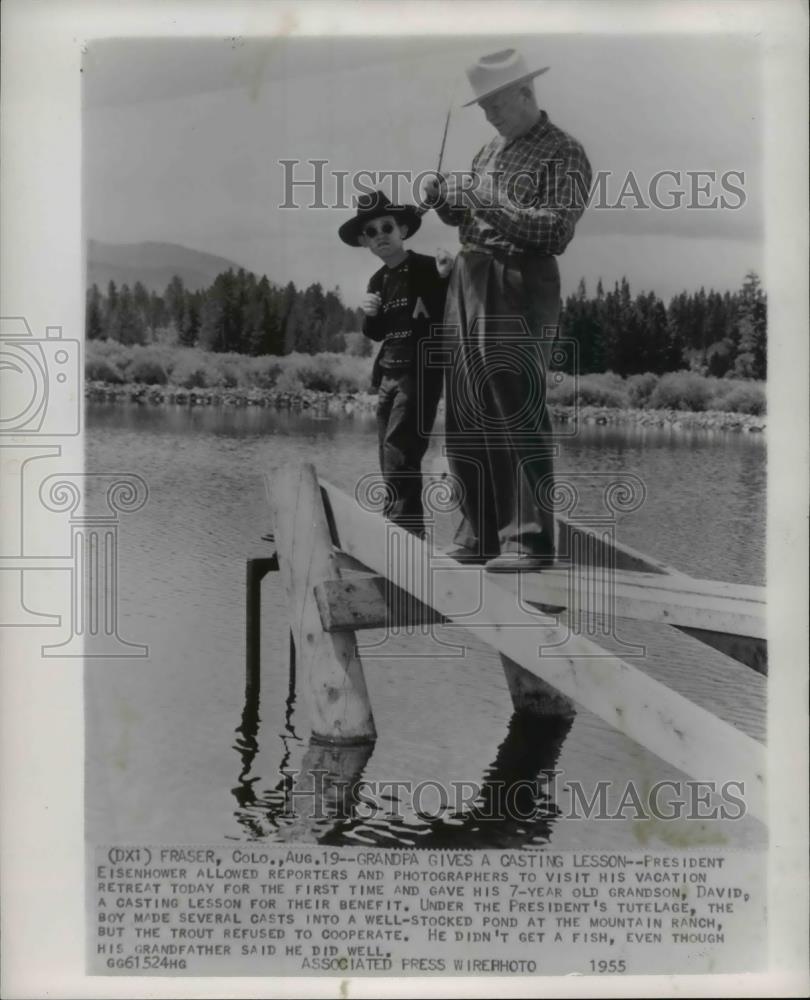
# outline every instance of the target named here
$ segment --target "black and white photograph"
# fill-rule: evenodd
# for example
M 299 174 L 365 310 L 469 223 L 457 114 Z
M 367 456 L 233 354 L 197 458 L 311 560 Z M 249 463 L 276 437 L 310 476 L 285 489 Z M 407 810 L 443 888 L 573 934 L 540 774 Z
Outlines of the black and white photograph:
M 10 4 L 12 42 L 26 25 L 43 30 L 41 52 L 12 62 L 3 83 L 27 88 L 5 125 L 4 207 L 35 205 L 27 233 L 46 245 L 8 261 L 23 224 L 4 225 L 2 310 L 2 620 L 4 712 L 15 723 L 4 743 L 7 900 L 3 924 L 9 996 L 125 994 L 174 995 L 193 977 L 200 997 L 227 978 L 234 995 L 273 995 L 275 976 L 306 996 L 350 995 L 377 982 L 382 994 L 525 991 L 588 988 L 666 994 L 674 980 L 721 995 L 804 995 L 807 974 L 807 667 L 806 625 L 807 383 L 806 5 L 779 3 L 472 3 L 176 4 L 109 7 L 67 3 Z M 64 977 L 32 974 L 33 923 L 8 918 L 35 898 L 59 899 L 71 914 Z M 42 66 L 70 77 L 73 132 L 54 95 L 49 155 L 31 162 L 48 93 Z M 71 828 L 38 876 L 22 878 L 36 844 L 50 844 L 67 801 Z

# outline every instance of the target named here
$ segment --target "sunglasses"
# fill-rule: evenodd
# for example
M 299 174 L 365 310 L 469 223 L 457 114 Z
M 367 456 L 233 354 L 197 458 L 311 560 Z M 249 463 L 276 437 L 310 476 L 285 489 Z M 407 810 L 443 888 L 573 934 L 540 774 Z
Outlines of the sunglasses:
M 394 231 L 395 227 L 393 223 L 387 222 L 381 224 L 379 229 L 375 226 L 370 224 L 364 227 L 363 232 L 364 235 L 369 238 L 373 238 L 380 234 L 389 235 Z

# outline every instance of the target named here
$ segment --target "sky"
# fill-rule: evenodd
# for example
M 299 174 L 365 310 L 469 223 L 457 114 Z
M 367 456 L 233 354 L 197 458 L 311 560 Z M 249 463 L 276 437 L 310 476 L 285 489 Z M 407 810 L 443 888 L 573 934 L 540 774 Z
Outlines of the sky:
M 480 55 L 510 46 L 520 48 L 531 68 L 550 67 L 535 83 L 538 102 L 554 122 L 582 142 L 595 172 L 606 171 L 608 203 L 615 203 L 631 171 L 646 201 L 651 179 L 660 170 L 682 171 L 680 183 L 666 177 L 660 191 L 690 188 L 686 171 L 743 171 L 744 204 L 738 208 L 639 209 L 631 196 L 617 209 L 590 207 L 560 261 L 564 293 L 574 290 L 582 277 L 591 291 L 600 277 L 608 286 L 626 275 L 634 292 L 655 291 L 665 300 L 682 290 L 739 288 L 747 270 L 763 271 L 762 54 L 753 36 L 571 35 L 507 37 L 196 39 L 107 40 L 90 42 L 84 60 L 84 211 L 86 236 L 107 242 L 165 241 L 220 255 L 282 284 L 338 286 L 347 305 L 356 305 L 377 262 L 366 250 L 347 248 L 337 237 L 337 227 L 354 213 L 350 207 L 284 209 L 286 172 L 280 160 L 299 160 L 294 177 L 312 177 L 311 159 L 327 159 L 326 172 L 435 169 L 448 107 L 452 108 L 443 165 L 448 170 L 467 170 L 475 152 L 494 134 L 477 106 L 462 107 L 472 96 L 463 70 Z M 456 233 L 430 213 L 408 246 L 423 253 L 458 249 Z M 326 202 L 338 199 L 337 182 L 326 185 Z M 718 180 L 701 202 L 723 193 Z M 299 188 L 305 205 L 311 192 Z

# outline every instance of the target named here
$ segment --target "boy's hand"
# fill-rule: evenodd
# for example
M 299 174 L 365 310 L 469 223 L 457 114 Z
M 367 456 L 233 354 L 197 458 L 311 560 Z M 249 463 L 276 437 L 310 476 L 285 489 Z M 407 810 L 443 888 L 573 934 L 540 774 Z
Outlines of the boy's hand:
M 364 314 L 369 317 L 373 317 L 378 314 L 381 303 L 381 296 L 377 293 L 369 293 L 361 300 L 361 307 Z
M 453 268 L 455 256 L 443 248 L 439 248 L 436 253 L 436 266 L 440 277 L 445 278 L 449 275 Z

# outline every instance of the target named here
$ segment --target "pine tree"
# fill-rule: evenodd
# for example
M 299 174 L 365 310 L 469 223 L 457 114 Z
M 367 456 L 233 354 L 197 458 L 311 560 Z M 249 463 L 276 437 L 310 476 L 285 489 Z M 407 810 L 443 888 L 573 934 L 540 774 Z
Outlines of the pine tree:
M 297 335 L 297 329 L 299 305 L 299 295 L 295 285 L 291 280 L 286 286 L 282 294 L 282 306 L 281 310 L 284 345 L 284 354 L 288 354 L 295 350 L 295 343 Z
M 304 293 L 298 314 L 298 324 L 294 346 L 294 350 L 304 353 L 315 354 L 322 352 L 325 348 L 326 310 L 325 298 L 320 282 L 309 286 Z
M 118 291 L 115 282 L 111 279 L 108 283 L 104 316 L 105 336 L 114 339 L 113 331 L 114 317 L 117 310 L 118 300 Z
M 142 328 L 146 340 L 146 332 L 150 326 L 150 303 L 149 294 L 146 288 L 140 281 L 136 281 L 132 291 L 133 306 L 139 318 L 139 324 Z
M 87 293 L 85 327 L 87 340 L 103 339 L 106 335 L 103 311 L 103 303 L 98 286 L 94 283 Z
M 667 337 L 663 372 L 679 371 L 686 366 L 685 345 L 681 330 L 676 318 L 670 309 L 667 315 Z
M 148 318 L 148 326 L 151 328 L 153 339 L 158 329 L 166 326 L 168 321 L 166 309 L 163 298 L 156 293 L 152 292 L 149 299 Z
M 185 291 L 182 279 L 175 274 L 169 283 L 164 294 L 164 299 L 168 322 L 173 325 L 178 334 L 182 328 L 185 308 Z
M 195 346 L 198 342 L 201 325 L 201 318 L 202 306 L 200 293 L 188 293 L 185 302 L 181 327 L 179 331 L 179 342 L 185 346 Z
M 145 327 L 135 307 L 132 294 L 127 284 L 123 284 L 118 294 L 111 334 L 112 338 L 125 345 L 140 344 L 145 343 Z
M 575 294 L 567 299 L 560 317 L 561 338 L 563 342 L 573 342 L 574 346 L 566 351 L 566 360 L 561 368 L 571 374 L 583 374 L 601 370 L 603 359 L 602 331 L 599 314 L 599 302 L 587 299 L 585 282 L 581 280 Z
M 767 372 L 767 308 L 766 301 L 758 276 L 752 271 L 746 274 L 739 298 L 737 330 L 739 331 L 738 352 L 731 372 L 736 378 L 765 379 Z
M 346 343 L 342 331 L 344 308 L 340 296 L 340 290 L 337 288 L 326 293 L 324 304 L 324 344 L 326 351 L 341 352 L 345 349 Z

